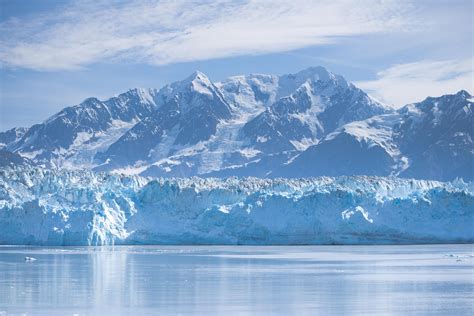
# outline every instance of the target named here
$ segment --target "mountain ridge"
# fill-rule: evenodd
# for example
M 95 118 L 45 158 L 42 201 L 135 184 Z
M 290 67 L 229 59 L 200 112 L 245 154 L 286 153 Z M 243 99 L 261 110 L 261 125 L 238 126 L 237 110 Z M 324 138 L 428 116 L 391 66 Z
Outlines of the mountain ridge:
M 166 85 L 160 89 L 135 88 L 104 101 L 89 97 L 78 105 L 64 109 L 44 121 L 27 129 L 10 130 L 0 134 L 1 146 L 42 166 L 71 169 L 87 169 L 164 177 L 211 176 L 223 177 L 230 176 L 290 177 L 312 175 L 343 175 L 362 174 L 386 176 L 391 175 L 442 180 L 451 180 L 457 177 L 473 180 L 472 161 L 474 153 L 472 123 L 472 96 L 464 90 L 454 95 L 445 95 L 437 98 L 429 97 L 421 102 L 410 104 L 396 110 L 379 102 L 341 76 L 317 65 L 292 74 L 280 75 L 256 74 L 233 76 L 219 82 L 213 82 L 203 73 L 198 70 L 183 80 Z
M 374 174 L 385 176 L 391 175 L 421 178 L 435 178 L 446 181 L 454 178 L 452 174 L 463 176 L 465 180 L 473 180 L 473 156 L 474 148 L 472 140 L 473 132 L 472 96 L 464 89 L 455 94 L 438 97 L 429 97 L 418 103 L 409 104 L 390 114 L 375 116 L 363 121 L 350 122 L 326 137 L 319 143 L 301 154 L 276 174 L 282 176 L 290 174 L 294 176 L 302 175 L 302 170 L 306 170 L 305 174 L 311 176 L 325 175 Z M 337 160 L 342 156 L 341 149 L 347 149 L 351 147 L 352 165 L 345 164 Z M 309 169 L 305 167 L 308 163 L 315 164 L 315 168 Z M 332 169 L 325 163 L 330 160 L 333 164 Z M 451 147 L 448 153 L 442 146 Z M 446 171 L 453 168 L 452 172 Z

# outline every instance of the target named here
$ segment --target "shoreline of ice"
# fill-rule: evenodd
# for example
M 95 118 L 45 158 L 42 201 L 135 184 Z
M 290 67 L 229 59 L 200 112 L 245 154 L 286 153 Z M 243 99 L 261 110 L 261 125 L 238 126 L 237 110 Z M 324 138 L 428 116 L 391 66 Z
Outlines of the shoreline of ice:
M 169 244 L 177 245 L 194 244 L 298 245 L 327 244 L 406 244 L 429 243 L 474 243 L 474 184 L 459 180 L 447 182 L 366 176 L 344 177 L 323 177 L 303 179 L 280 179 L 234 178 L 222 179 L 200 178 L 184 178 L 156 179 L 80 171 L 62 171 L 33 168 L 0 169 L 0 244 L 35 245 L 86 245 Z

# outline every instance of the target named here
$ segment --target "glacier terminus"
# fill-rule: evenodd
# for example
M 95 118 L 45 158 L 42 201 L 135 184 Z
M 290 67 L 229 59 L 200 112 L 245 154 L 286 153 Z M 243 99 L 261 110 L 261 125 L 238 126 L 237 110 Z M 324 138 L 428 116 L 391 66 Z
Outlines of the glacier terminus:
M 325 177 L 298 179 L 217 178 L 150 178 L 81 171 L 54 171 L 25 167 L 1 169 L 0 177 L 0 244 L 65 245 L 195 244 L 262 245 L 297 244 L 387 244 L 420 243 L 463 243 L 474 242 L 472 224 L 474 220 L 474 185 L 460 180 L 444 182 L 368 176 L 346 177 Z

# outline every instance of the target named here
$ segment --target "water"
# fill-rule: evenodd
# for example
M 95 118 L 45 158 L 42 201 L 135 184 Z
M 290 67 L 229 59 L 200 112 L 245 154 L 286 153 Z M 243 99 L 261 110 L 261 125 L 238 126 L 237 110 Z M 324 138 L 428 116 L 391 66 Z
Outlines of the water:
M 184 315 L 188 314 L 209 315 L 281 314 L 286 315 L 370 314 L 465 315 L 474 313 L 474 245 L 434 245 L 430 246 L 324 246 L 288 247 L 206 246 L 198 247 L 128 246 L 109 248 L 68 247 L 56 248 L 30 247 L 0 247 L 0 314 L 62 315 L 85 314 L 110 315 L 124 314 L 133 315 Z M 36 261 L 25 261 L 25 256 L 34 257 Z

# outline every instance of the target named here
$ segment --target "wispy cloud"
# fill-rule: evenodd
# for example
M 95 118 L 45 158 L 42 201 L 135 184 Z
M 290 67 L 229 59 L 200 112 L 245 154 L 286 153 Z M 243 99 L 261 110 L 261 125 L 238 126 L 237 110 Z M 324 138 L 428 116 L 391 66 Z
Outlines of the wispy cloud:
M 184 1 L 144 1 L 114 2 L 78 1 L 60 10 L 26 20 L 12 19 L 0 24 L 0 62 L 4 65 L 39 70 L 55 70 L 74 69 L 98 62 L 129 61 L 161 65 L 172 63 L 225 57 L 248 54 L 257 54 L 286 51 L 309 46 L 333 43 L 344 37 L 396 30 L 408 26 L 408 1 L 374 0 L 352 1 L 345 0 L 297 1 Z
M 395 65 L 385 70 L 378 72 L 376 80 L 356 82 L 358 86 L 364 89 L 380 100 L 398 107 L 414 102 L 423 100 L 428 96 L 438 96 L 449 93 L 454 93 L 462 89 L 468 90 L 471 94 L 474 84 L 473 59 L 466 59 L 464 60 L 422 61 Z

